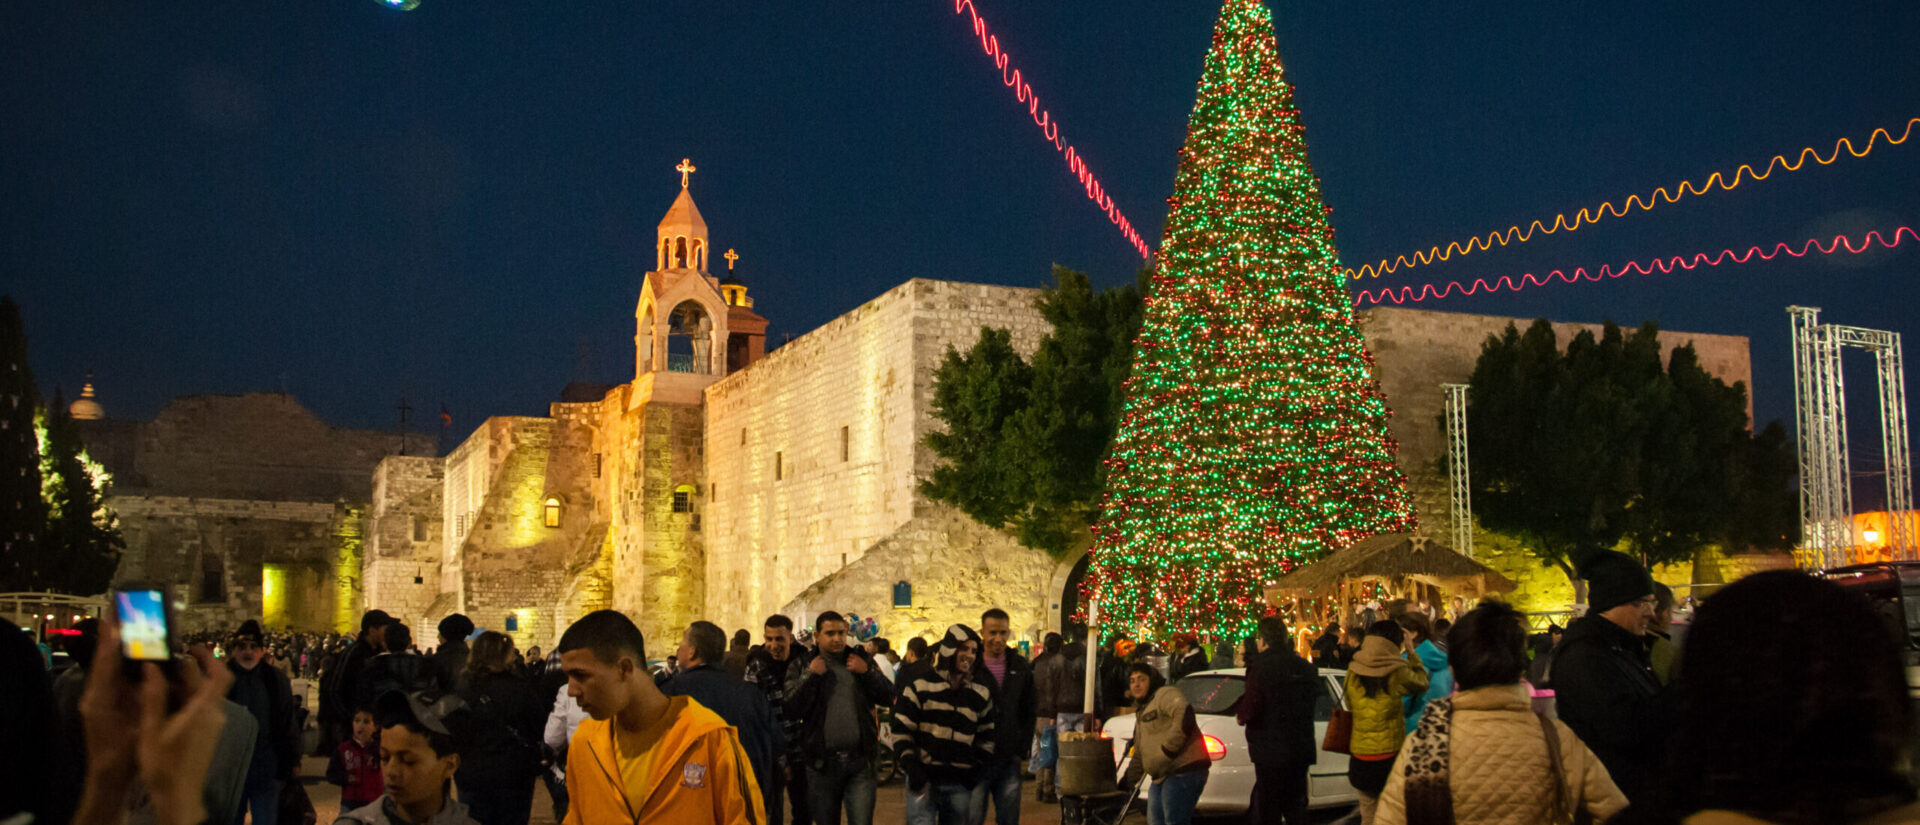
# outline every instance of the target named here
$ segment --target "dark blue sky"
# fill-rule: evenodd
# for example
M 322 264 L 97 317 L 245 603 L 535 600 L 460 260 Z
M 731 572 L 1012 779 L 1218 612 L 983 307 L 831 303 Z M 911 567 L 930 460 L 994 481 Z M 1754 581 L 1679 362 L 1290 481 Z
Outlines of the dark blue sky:
M 912 276 L 1039 286 L 1057 261 L 1118 284 L 1139 265 L 991 69 L 949 0 L 852 3 L 426 1 L 410 13 L 370 0 L 139 3 L 19 0 L 0 6 L 0 287 L 23 304 L 37 376 L 72 393 L 90 367 L 113 415 L 146 418 L 174 394 L 287 388 L 336 425 L 392 427 L 400 395 L 425 413 L 445 402 L 463 434 L 487 414 L 539 414 L 569 378 L 629 378 L 633 307 L 656 223 L 675 194 L 679 158 L 695 159 L 694 192 L 720 249 L 733 247 L 775 338 L 808 330 Z M 1788 153 L 1903 125 L 1920 111 L 1920 5 L 1901 2 L 1796 3 L 1716 0 L 1688 3 L 1271 3 L 1344 258 L 1354 265 Z M 1156 244 L 1217 3 L 1212 0 L 978 1 L 980 9 L 1125 213 Z M 1914 332 L 1909 286 L 1920 257 L 1909 247 L 1855 259 L 1777 262 L 1424 303 L 1435 309 L 1633 323 L 1752 336 L 1759 416 L 1791 419 L 1786 304 L 1817 304 L 1832 321 Z M 1378 286 L 1494 276 L 1920 224 L 1920 140 L 1569 233 L 1380 279 Z M 1875 442 L 1867 371 L 1852 377 L 1857 443 Z

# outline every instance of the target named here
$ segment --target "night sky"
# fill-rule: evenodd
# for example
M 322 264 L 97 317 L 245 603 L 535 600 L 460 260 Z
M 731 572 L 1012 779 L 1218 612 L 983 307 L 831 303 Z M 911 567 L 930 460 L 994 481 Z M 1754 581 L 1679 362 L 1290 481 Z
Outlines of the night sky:
M 0 288 L 22 304 L 37 378 L 72 395 L 90 368 L 110 415 L 146 419 L 174 395 L 284 389 L 338 426 L 393 427 L 402 395 L 423 427 L 444 402 L 462 436 L 488 414 L 542 414 L 566 381 L 630 379 L 634 306 L 657 223 L 675 195 L 683 155 L 700 167 L 691 184 L 718 251 L 733 247 L 774 342 L 805 332 L 913 276 L 1039 286 L 1058 262 L 1112 285 L 1130 279 L 1141 260 L 1090 202 L 993 69 L 950 0 L 867 2 L 536 2 L 431 0 L 404 12 L 376 0 L 102 2 L 16 0 L 0 7 Z M 1766 160 L 1888 127 L 1897 138 L 1920 109 L 1920 3 L 1711 1 L 1683 3 L 1273 3 L 1280 44 L 1346 263 L 1361 264 Z M 1128 218 L 1156 245 L 1218 2 L 977 0 L 981 12 Z M 1830 321 L 1914 333 L 1911 287 L 1920 259 L 1911 242 L 1893 251 L 1744 265 L 1423 302 L 1422 308 L 1632 324 L 1751 336 L 1758 417 L 1791 419 L 1787 304 L 1820 305 Z M 1369 287 L 1538 272 L 1920 225 L 1920 139 L 1625 218 L 1363 283 Z M 1849 368 L 1857 471 L 1871 471 L 1879 453 L 1868 357 Z

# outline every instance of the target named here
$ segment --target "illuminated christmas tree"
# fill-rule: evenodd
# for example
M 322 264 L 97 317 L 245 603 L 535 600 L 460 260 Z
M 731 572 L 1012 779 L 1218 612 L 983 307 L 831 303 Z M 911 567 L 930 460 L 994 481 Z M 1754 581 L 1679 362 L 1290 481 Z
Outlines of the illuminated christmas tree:
M 1090 583 L 1106 627 L 1142 628 L 1151 638 L 1173 633 L 1217 631 L 1236 638 L 1248 635 L 1263 612 L 1262 584 L 1370 535 L 1413 528 L 1412 506 L 1387 425 L 1388 411 L 1356 324 L 1319 185 L 1308 163 L 1301 119 L 1278 60 L 1270 13 L 1260 0 L 1226 0 L 1200 82 L 1118 429 L 1093 552 Z

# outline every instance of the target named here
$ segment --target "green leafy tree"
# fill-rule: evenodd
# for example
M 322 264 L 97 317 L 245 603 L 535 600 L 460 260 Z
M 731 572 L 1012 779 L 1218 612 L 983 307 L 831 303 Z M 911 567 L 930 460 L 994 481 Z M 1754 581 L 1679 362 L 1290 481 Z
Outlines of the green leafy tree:
M 1102 460 L 1110 443 L 1140 319 L 1143 274 L 1138 285 L 1095 291 L 1086 275 L 1055 266 L 1054 283 L 1034 303 L 1053 330 L 1039 342 L 1031 363 L 1018 356 L 1005 329 L 983 328 L 979 341 L 965 354 L 951 349 L 936 374 L 933 411 L 946 430 L 928 434 L 927 443 L 943 461 L 921 488 L 929 498 L 950 503 L 983 524 L 1010 531 L 1023 544 L 1064 557 L 1086 547 L 1103 477 Z
M 77 425 L 68 413 L 60 395 L 56 392 L 54 404 L 44 414 L 45 447 L 42 459 L 43 493 L 47 503 L 48 517 L 37 578 L 40 588 L 88 596 L 106 591 L 113 578 L 124 544 L 115 515 L 104 505 L 108 476 L 102 466 L 88 458 Z
M 1598 337 L 1583 330 L 1561 351 L 1552 324 L 1539 319 L 1523 335 L 1514 325 L 1485 343 L 1471 380 L 1468 415 L 1476 516 L 1487 529 L 1516 535 L 1542 563 L 1557 566 L 1578 586 L 1571 560 L 1578 547 L 1624 547 L 1652 564 L 1686 560 L 1708 545 L 1783 550 L 1795 540 L 1792 476 L 1797 463 L 1777 422 L 1757 435 L 1749 433 L 1744 384 L 1729 385 L 1703 370 L 1691 345 L 1675 348 L 1663 366 L 1657 327 L 1649 322 L 1629 336 L 1609 322 Z
M 0 591 L 23 590 L 32 587 L 32 566 L 46 520 L 46 507 L 42 495 L 36 415 L 38 397 L 27 358 L 27 345 L 19 307 L 10 297 L 0 296 Z

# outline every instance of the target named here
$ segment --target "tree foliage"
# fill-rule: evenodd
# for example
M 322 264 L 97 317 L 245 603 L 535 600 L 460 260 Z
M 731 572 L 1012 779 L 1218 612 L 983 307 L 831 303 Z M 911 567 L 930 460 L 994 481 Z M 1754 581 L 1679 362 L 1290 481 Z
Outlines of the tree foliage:
M 44 414 L 45 445 L 42 457 L 43 494 L 47 504 L 48 520 L 42 539 L 44 549 L 38 569 L 38 588 L 83 595 L 102 593 L 111 584 L 124 545 L 115 514 L 105 506 L 107 473 L 86 454 L 78 428 L 57 392 L 54 403 Z
M 107 474 L 87 457 L 80 433 L 57 392 L 53 404 L 43 409 L 27 364 L 25 335 L 17 304 L 0 296 L 0 591 L 48 590 L 79 595 L 102 593 L 111 583 L 123 545 L 116 518 L 105 505 Z
M 1518 534 L 1537 557 L 1572 574 L 1569 559 L 1577 546 L 1626 547 L 1651 564 L 1685 560 L 1704 547 L 1771 550 L 1789 549 L 1797 539 L 1793 449 L 1776 421 L 1756 435 L 1748 430 L 1746 387 L 1741 383 L 1728 384 L 1704 371 L 1691 345 L 1674 348 L 1663 366 L 1657 327 L 1650 322 L 1629 336 L 1609 322 L 1599 337 L 1583 330 L 1561 351 L 1552 324 L 1540 319 L 1522 334 L 1514 325 L 1485 343 L 1472 377 L 1468 408 L 1474 513 L 1486 529 Z
M 42 496 L 36 414 L 40 403 L 27 359 L 26 340 L 19 308 L 10 297 L 0 296 L 0 591 L 25 589 L 32 579 L 29 572 L 46 520 L 46 508 Z
M 920 487 L 927 497 L 952 504 L 982 524 L 1009 531 L 1025 545 L 1063 556 L 1085 546 L 1104 480 L 1103 460 L 1110 445 L 1140 323 L 1145 272 L 1136 284 L 1095 292 L 1085 274 L 1055 266 L 1054 283 L 1034 303 L 1052 328 L 1028 361 L 1014 349 L 1008 329 L 983 328 L 979 340 L 964 354 L 951 348 L 935 375 L 933 413 L 947 428 L 927 434 L 926 443 L 944 461 Z

